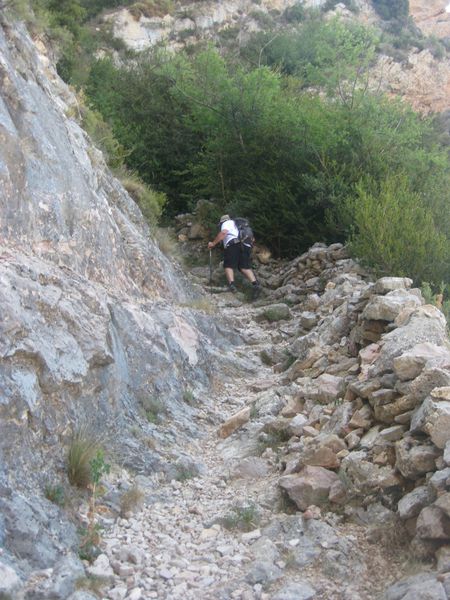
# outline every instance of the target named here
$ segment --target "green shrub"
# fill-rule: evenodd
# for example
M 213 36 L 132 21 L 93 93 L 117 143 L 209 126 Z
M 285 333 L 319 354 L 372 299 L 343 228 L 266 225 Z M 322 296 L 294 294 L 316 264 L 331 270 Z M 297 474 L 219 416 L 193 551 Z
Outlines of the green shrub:
M 165 413 L 165 408 L 162 402 L 159 398 L 155 397 L 149 397 L 140 402 L 142 407 L 145 415 L 148 421 L 154 424 L 158 423 L 161 419 L 161 415 Z
M 111 128 L 106 122 L 100 112 L 90 109 L 81 101 L 80 106 L 82 121 L 82 125 L 93 141 L 103 153 L 106 161 L 109 166 L 116 169 L 122 165 L 125 153 L 123 146 L 118 142 L 113 133 Z
M 52 502 L 62 507 L 65 503 L 65 494 L 63 486 L 59 484 L 54 485 L 52 484 L 47 484 L 44 491 L 45 497 Z
M 409 0 L 372 0 L 372 3 L 376 11 L 382 18 L 386 20 L 395 19 L 406 19 L 409 13 Z
M 220 519 L 222 526 L 228 529 L 237 529 L 243 531 L 250 531 L 256 527 L 257 527 L 260 521 L 260 516 L 255 504 L 251 503 L 246 504 L 236 504 L 232 506 L 230 513 L 229 513 Z
M 445 235 L 438 230 L 430 210 L 424 204 L 419 195 L 411 191 L 411 185 L 404 176 L 391 176 L 378 186 L 371 183 L 359 184 L 356 189 L 356 195 L 348 203 L 354 224 L 354 231 L 350 241 L 350 248 L 353 253 L 380 274 L 412 277 L 416 282 L 427 281 L 435 282 L 449 279 L 449 243 Z
M 121 177 L 122 184 L 139 206 L 146 220 L 152 225 L 156 225 L 160 218 L 164 207 L 167 201 L 167 196 L 162 192 L 158 192 L 152 189 L 142 181 L 142 180 L 136 173 L 128 173 Z
M 286 8 L 283 14 L 284 19 L 289 23 L 298 23 L 302 21 L 306 18 L 306 10 L 304 6 L 300 3 L 293 6 Z

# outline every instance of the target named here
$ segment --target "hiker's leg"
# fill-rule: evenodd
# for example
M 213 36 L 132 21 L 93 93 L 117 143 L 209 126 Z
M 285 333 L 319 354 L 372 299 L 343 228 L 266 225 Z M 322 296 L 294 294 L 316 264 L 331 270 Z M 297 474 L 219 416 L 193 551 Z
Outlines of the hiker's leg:
M 227 267 L 224 269 L 225 273 L 225 274 L 228 284 L 234 282 L 234 272 L 232 268 Z
M 243 244 L 240 244 L 239 265 L 239 269 L 242 274 L 252 283 L 256 282 L 256 278 L 251 267 L 251 248 Z
M 239 264 L 239 248 L 240 244 L 237 244 L 226 247 L 224 251 L 224 269 L 226 278 L 229 285 L 234 283 L 234 269 L 238 268 Z
M 252 283 L 256 281 L 256 278 L 252 270 L 253 269 L 245 269 L 241 268 L 240 271 L 248 280 Z
M 258 298 L 261 292 L 261 287 L 251 267 L 251 248 L 242 244 L 240 255 L 239 268 L 241 273 L 251 282 L 252 286 L 252 299 L 255 300 Z

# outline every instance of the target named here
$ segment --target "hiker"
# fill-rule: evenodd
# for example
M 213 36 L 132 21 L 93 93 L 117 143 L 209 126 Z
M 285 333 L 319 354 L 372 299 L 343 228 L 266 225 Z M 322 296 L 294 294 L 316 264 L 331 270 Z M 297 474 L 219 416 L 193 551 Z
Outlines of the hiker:
M 208 248 L 211 249 L 223 241 L 224 249 L 224 269 L 229 291 L 236 294 L 237 290 L 234 281 L 234 270 L 237 269 L 251 282 L 253 287 L 252 296 L 253 301 L 261 294 L 261 288 L 260 284 L 256 278 L 251 267 L 251 251 L 253 239 L 246 242 L 245 240 L 241 242 L 239 238 L 239 230 L 233 219 L 228 215 L 223 215 L 220 219 L 219 225 L 221 229 L 213 241 L 208 243 Z

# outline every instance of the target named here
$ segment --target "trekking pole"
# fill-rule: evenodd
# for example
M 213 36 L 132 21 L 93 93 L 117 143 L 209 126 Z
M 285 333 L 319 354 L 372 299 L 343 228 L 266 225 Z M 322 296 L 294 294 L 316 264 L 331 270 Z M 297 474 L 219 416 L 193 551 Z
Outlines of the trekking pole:
M 212 251 L 213 250 L 209 249 L 209 283 L 210 287 L 212 283 Z

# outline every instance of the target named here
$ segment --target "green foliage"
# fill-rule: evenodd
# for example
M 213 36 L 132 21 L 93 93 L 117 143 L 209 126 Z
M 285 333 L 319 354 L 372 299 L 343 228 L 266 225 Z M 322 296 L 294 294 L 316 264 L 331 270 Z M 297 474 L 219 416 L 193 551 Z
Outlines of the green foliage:
M 194 405 L 195 403 L 195 396 L 192 390 L 190 389 L 186 389 L 183 393 L 183 401 L 190 405 Z
M 90 136 L 95 144 L 103 153 L 107 164 L 112 168 L 119 168 L 123 163 L 125 153 L 125 149 L 115 138 L 110 126 L 104 120 L 100 112 L 93 110 L 82 104 L 81 103 L 82 126 Z
M 287 23 L 298 23 L 302 21 L 306 18 L 307 13 L 305 7 L 300 3 L 291 6 L 286 8 L 283 14 L 283 16 Z
M 155 424 L 160 422 L 161 417 L 164 413 L 164 406 L 162 402 L 159 398 L 155 397 L 149 397 L 141 402 L 144 414 L 149 422 Z
M 419 195 L 411 190 L 411 185 L 406 177 L 399 176 L 395 177 L 390 176 L 378 186 L 371 182 L 360 183 L 356 188 L 356 196 L 349 200 L 350 211 L 354 220 L 355 231 L 351 239 L 351 248 L 356 255 L 364 258 L 378 273 L 412 277 L 419 282 L 425 280 L 436 281 L 449 278 L 449 255 L 448 239 L 436 227 L 430 209 L 423 204 Z
M 98 449 L 94 457 L 91 459 L 89 464 L 91 473 L 91 481 L 96 487 L 99 483 L 102 476 L 110 473 L 110 465 L 105 462 L 104 452 L 102 449 Z
M 409 12 L 409 0 L 372 0 L 372 4 L 377 12 L 382 18 L 386 20 L 395 19 L 407 19 Z
M 159 50 L 147 51 L 123 67 L 109 59 L 93 60 L 99 49 L 114 42 L 110 30 L 102 26 L 96 34 L 89 20 L 107 8 L 117 6 L 117 0 L 63 0 L 36 0 L 36 9 L 60 32 L 63 51 L 59 67 L 67 81 L 85 86 L 91 109 L 82 109 L 84 126 L 102 148 L 110 165 L 121 171 L 123 161 L 127 166 L 124 183 L 151 223 L 155 223 L 163 211 L 168 215 L 194 209 L 199 197 L 210 200 L 200 220 L 216 231 L 217 216 L 225 212 L 247 216 L 251 221 L 258 240 L 267 244 L 276 256 L 294 256 L 316 241 L 342 241 L 351 236 L 352 246 L 365 262 L 382 272 L 389 268 L 435 284 L 447 279 L 448 243 L 450 235 L 450 173 L 444 135 L 430 122 L 404 106 L 370 92 L 370 69 L 381 43 L 402 55 L 403 46 L 429 44 L 438 55 L 445 47 L 432 40 L 423 40 L 407 19 L 408 1 L 390 2 L 379 0 L 373 3 L 386 20 L 382 42 L 377 32 L 356 23 L 320 19 L 320 11 L 306 11 L 300 3 L 283 14 L 294 26 L 288 30 L 257 34 L 239 56 L 228 60 L 209 47 L 175 55 Z M 171 2 L 151 0 L 133 4 L 136 12 L 169 10 Z M 159 246 L 171 255 L 176 244 L 166 235 Z M 382 208 L 392 220 L 382 232 Z M 401 181 L 397 195 L 392 192 L 390 181 Z M 427 236 L 420 241 L 413 227 L 419 227 Z M 383 246 L 370 240 L 382 236 Z M 400 232 L 402 218 L 408 235 Z M 157 414 L 151 408 L 146 411 L 156 420 Z
M 231 510 L 228 514 L 221 518 L 221 522 L 222 526 L 229 530 L 236 529 L 243 531 L 250 531 L 258 526 L 260 520 L 260 516 L 256 505 L 252 503 L 246 504 L 236 504 L 232 506 Z
M 139 206 L 146 220 L 152 225 L 156 225 L 160 218 L 164 207 L 167 201 L 167 196 L 162 192 L 156 192 L 143 182 L 139 176 L 135 173 L 126 173 L 120 177 L 123 185 Z
M 450 285 L 442 282 L 437 286 L 432 286 L 427 282 L 423 282 L 420 289 L 426 303 L 435 305 L 444 315 L 447 321 L 448 328 L 450 328 Z
M 65 494 L 63 486 L 59 484 L 54 485 L 52 484 L 46 484 L 44 492 L 45 496 L 47 499 L 61 507 L 65 505 Z

